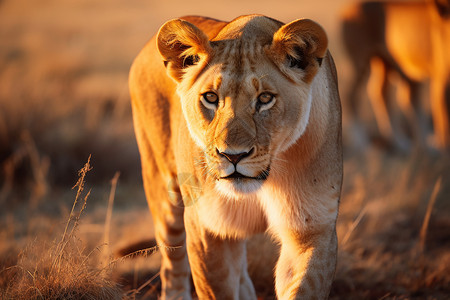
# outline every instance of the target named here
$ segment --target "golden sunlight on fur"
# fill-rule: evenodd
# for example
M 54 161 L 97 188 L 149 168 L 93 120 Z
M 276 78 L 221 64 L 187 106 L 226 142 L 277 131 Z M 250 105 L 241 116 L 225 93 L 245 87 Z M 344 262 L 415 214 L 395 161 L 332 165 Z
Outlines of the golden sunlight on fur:
M 261 15 L 248 15 L 226 22 L 200 17 L 185 17 L 166 22 L 136 58 L 131 68 L 129 80 L 135 130 L 141 157 L 143 179 L 147 200 L 155 222 L 156 239 L 161 246 L 161 262 L 162 299 L 191 299 L 190 277 L 191 273 L 199 299 L 256 299 L 256 293 L 247 271 L 246 241 L 251 235 L 267 231 L 280 243 L 281 249 L 275 272 L 275 286 L 278 299 L 324 299 L 328 297 L 335 272 L 337 251 L 336 222 L 342 179 L 341 110 L 334 62 L 327 48 L 328 40 L 321 26 L 306 18 L 286 24 Z

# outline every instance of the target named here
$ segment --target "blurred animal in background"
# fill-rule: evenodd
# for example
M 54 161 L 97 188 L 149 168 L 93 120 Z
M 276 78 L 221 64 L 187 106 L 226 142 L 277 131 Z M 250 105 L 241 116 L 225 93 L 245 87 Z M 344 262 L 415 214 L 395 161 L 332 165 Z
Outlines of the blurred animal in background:
M 364 144 L 367 139 L 367 133 L 363 128 L 360 113 L 360 93 L 363 86 L 367 84 L 367 92 L 373 108 L 378 128 L 382 137 L 398 150 L 409 150 L 410 142 L 406 137 L 400 121 L 392 106 L 391 91 L 392 85 L 389 81 L 389 75 L 396 72 L 406 84 L 406 92 L 398 105 L 406 116 L 407 128 L 417 146 L 425 146 L 427 141 L 427 116 L 422 108 L 423 102 L 420 95 L 422 84 L 429 82 L 430 88 L 430 107 L 434 130 L 433 146 L 442 149 L 450 147 L 449 113 L 450 91 L 450 0 L 429 0 L 425 1 L 372 1 L 353 4 L 346 9 L 342 16 L 342 27 L 343 41 L 354 69 L 354 76 L 348 98 L 348 104 L 353 125 L 352 136 Z

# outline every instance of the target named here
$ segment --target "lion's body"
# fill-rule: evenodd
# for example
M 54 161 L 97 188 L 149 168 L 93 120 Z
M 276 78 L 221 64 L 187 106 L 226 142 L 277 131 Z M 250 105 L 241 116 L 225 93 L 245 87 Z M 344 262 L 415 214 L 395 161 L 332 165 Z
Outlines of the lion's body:
M 245 239 L 253 234 L 268 231 L 282 244 L 276 271 L 276 288 L 279 299 L 306 298 L 327 298 L 335 269 L 337 244 L 335 227 L 342 179 L 341 115 L 335 67 L 322 35 L 314 36 L 319 27 L 308 20 L 302 22 L 305 43 L 323 43 L 305 49 L 302 68 L 289 69 L 285 64 L 285 55 L 277 57 L 285 44 L 275 44 L 282 23 L 262 16 L 246 16 L 228 23 L 197 17 L 188 17 L 166 23 L 157 36 L 146 45 L 134 62 L 130 74 L 130 87 L 136 135 L 141 156 L 144 185 L 156 228 L 156 237 L 159 244 L 179 248 L 171 249 L 161 248 L 162 256 L 161 276 L 163 298 L 190 298 L 189 275 L 191 271 L 199 299 L 256 299 L 255 292 L 247 272 Z M 271 91 L 276 97 L 267 103 L 252 101 L 260 91 Z M 210 91 L 219 96 L 217 104 L 201 102 L 198 98 Z M 233 167 L 239 178 L 228 177 Z M 197 57 L 183 56 L 187 49 L 192 52 Z M 189 59 L 196 62 L 186 67 L 182 65 Z M 179 47 L 181 41 L 186 42 L 190 47 Z M 171 56 L 178 46 L 181 50 L 175 56 Z M 298 30 L 296 24 L 286 28 Z M 169 44 L 176 34 L 176 43 Z
M 354 68 L 354 77 L 349 98 L 349 103 L 352 115 L 357 119 L 359 97 L 358 92 L 365 83 L 370 69 L 370 79 L 367 87 L 370 99 L 372 102 L 379 129 L 384 137 L 398 142 L 401 138 L 398 122 L 394 117 L 389 97 L 389 89 L 388 76 L 390 72 L 397 72 L 407 84 L 408 88 L 407 98 L 403 102 L 408 108 L 406 113 L 409 120 L 410 127 L 418 144 L 425 144 L 426 132 L 426 118 L 422 112 L 420 100 L 420 85 L 428 80 L 431 80 L 430 95 L 431 107 L 437 145 L 442 148 L 450 146 L 450 134 L 448 109 L 449 95 L 445 96 L 445 89 L 449 87 L 450 79 L 450 58 L 447 53 L 450 46 L 450 0 L 430 0 L 428 1 L 373 1 L 351 4 L 344 13 L 342 22 L 343 40 Z

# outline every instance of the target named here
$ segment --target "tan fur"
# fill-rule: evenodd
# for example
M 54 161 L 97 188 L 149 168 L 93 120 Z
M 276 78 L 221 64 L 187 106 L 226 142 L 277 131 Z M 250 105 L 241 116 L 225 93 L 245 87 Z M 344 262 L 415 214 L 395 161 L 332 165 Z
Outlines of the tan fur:
M 431 81 L 430 90 L 431 111 L 436 138 L 436 145 L 441 149 L 450 147 L 449 107 L 450 99 L 450 57 L 447 52 L 450 47 L 450 0 L 429 0 L 427 1 L 398 1 L 366 2 L 354 4 L 347 8 L 343 16 L 343 39 L 353 65 L 355 78 L 352 84 L 349 100 L 352 115 L 358 122 L 358 91 L 364 85 L 367 74 L 371 71 L 368 93 L 373 105 L 378 126 L 382 135 L 393 142 L 401 143 L 401 136 L 398 121 L 394 117 L 389 97 L 388 76 L 390 72 L 397 72 L 407 82 L 409 90 L 407 94 L 409 98 L 405 101 L 410 104 L 406 113 L 417 144 L 422 145 L 426 144 L 426 119 L 420 106 L 420 85 L 427 80 Z
M 189 273 L 191 273 L 199 299 L 257 299 L 247 271 L 246 252 L 246 238 L 256 233 L 268 231 L 281 243 L 281 251 L 275 274 L 276 291 L 279 299 L 327 299 L 335 269 L 337 245 L 335 225 L 342 180 L 341 111 L 334 63 L 327 49 L 327 38 L 322 28 L 312 21 L 304 19 L 285 24 L 263 16 L 253 15 L 240 17 L 228 23 L 200 17 L 186 17 L 167 22 L 136 58 L 130 72 L 130 87 L 136 136 L 140 151 L 145 191 L 154 220 L 158 244 L 169 246 L 162 248 L 161 278 L 163 299 L 190 299 Z M 218 97 L 218 104 L 207 103 L 202 95 L 213 91 Z M 257 102 L 262 93 L 272 93 L 273 97 L 267 103 Z M 236 171 L 241 174 L 241 178 L 225 178 Z

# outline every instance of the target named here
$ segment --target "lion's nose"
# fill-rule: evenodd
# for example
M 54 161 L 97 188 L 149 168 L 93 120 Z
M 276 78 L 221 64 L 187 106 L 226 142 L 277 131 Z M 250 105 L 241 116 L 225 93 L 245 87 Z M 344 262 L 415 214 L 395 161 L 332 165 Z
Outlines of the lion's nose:
M 249 152 L 244 152 L 233 154 L 228 153 L 224 152 L 220 152 L 216 147 L 216 151 L 219 156 L 223 156 L 234 165 L 236 166 L 242 159 L 249 156 L 253 153 L 254 149 L 253 147 Z

